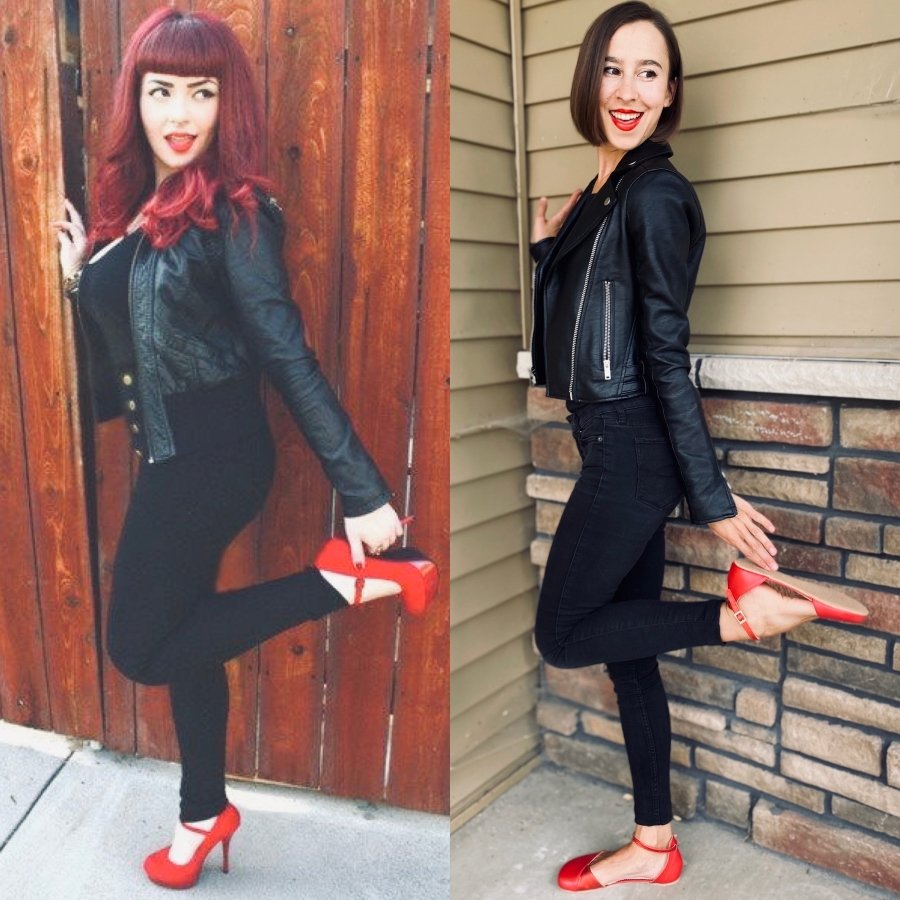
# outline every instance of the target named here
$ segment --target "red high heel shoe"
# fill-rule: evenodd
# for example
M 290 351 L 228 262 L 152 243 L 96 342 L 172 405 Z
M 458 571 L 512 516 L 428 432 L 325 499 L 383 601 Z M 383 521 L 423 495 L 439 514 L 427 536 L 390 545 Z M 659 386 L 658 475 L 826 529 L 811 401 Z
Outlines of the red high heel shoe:
M 366 577 L 389 580 L 397 583 L 406 611 L 418 615 L 424 611 L 435 595 L 438 584 L 438 571 L 435 563 L 413 548 L 400 548 L 386 551 L 377 557 L 367 556 L 364 568 L 356 568 L 351 557 L 349 545 L 345 539 L 332 538 L 325 544 L 316 557 L 314 565 L 321 570 L 356 577 L 355 594 L 350 604 L 355 605 L 361 602 L 362 592 Z
M 182 864 L 173 863 L 168 857 L 169 845 L 148 856 L 144 862 L 144 869 L 150 880 L 158 885 L 175 889 L 186 889 L 195 885 L 199 878 L 206 858 L 218 843 L 222 843 L 223 858 L 222 871 L 226 874 L 229 870 L 229 846 L 231 838 L 241 823 L 238 810 L 229 803 L 208 831 L 184 824 L 188 830 L 205 835 L 204 839 L 189 862 Z
M 588 891 L 623 883 L 643 883 L 672 884 L 679 880 L 683 867 L 683 858 L 678 847 L 676 836 L 672 837 L 667 847 L 663 849 L 654 848 L 643 843 L 634 835 L 631 842 L 646 850 L 667 855 L 662 871 L 654 878 L 633 878 L 619 879 L 602 885 L 591 872 L 590 865 L 607 855 L 609 851 L 581 856 L 568 861 L 561 868 L 558 875 L 558 885 L 561 889 L 573 892 Z
M 748 623 L 740 605 L 740 598 L 751 589 L 767 582 L 783 586 L 812 602 L 817 616 L 822 619 L 852 623 L 864 622 L 869 613 L 865 606 L 834 588 L 764 569 L 746 559 L 740 559 L 732 562 L 727 579 L 726 599 L 735 617 L 753 641 L 759 640 Z

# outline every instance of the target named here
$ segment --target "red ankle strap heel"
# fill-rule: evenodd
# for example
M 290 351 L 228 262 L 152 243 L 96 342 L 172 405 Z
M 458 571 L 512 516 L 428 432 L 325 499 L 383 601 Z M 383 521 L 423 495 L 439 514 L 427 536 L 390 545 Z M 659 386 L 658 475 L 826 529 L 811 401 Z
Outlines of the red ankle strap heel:
M 238 810 L 229 803 L 208 831 L 183 823 L 185 828 L 193 832 L 205 835 L 204 839 L 190 860 L 184 864 L 173 863 L 169 858 L 169 845 L 148 856 L 144 862 L 144 869 L 150 880 L 161 886 L 176 889 L 186 889 L 195 885 L 199 879 L 206 858 L 218 843 L 222 844 L 223 858 L 222 869 L 226 874 L 229 870 L 229 852 L 230 840 L 240 824 L 240 816 Z
M 366 578 L 383 579 L 397 583 L 406 610 L 413 614 L 421 614 L 435 597 L 438 584 L 438 569 L 434 562 L 414 548 L 403 548 L 386 551 L 377 557 L 366 556 L 365 567 L 361 570 L 354 565 L 347 540 L 332 537 L 317 554 L 314 564 L 320 570 L 353 576 L 355 580 L 354 593 L 351 605 L 362 603 L 362 593 Z

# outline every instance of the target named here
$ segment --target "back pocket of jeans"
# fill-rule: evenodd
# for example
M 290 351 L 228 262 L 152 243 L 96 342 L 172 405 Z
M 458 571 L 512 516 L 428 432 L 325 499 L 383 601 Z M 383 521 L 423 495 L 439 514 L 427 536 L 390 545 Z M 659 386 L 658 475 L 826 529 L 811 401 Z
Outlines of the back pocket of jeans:
M 668 439 L 647 439 L 635 438 L 636 466 L 636 499 L 656 509 L 668 512 L 672 510 L 683 495 L 683 486 L 675 457 Z

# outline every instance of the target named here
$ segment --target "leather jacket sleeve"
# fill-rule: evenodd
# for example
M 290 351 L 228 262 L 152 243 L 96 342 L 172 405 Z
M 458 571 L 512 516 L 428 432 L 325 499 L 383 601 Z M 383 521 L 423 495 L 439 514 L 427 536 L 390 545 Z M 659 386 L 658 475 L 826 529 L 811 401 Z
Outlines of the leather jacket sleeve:
M 687 312 L 705 239 L 702 213 L 692 191 L 677 173 L 654 170 L 637 179 L 628 192 L 626 211 L 629 244 L 632 250 L 645 361 L 653 384 L 656 388 L 674 452 L 679 465 L 693 521 L 700 525 L 734 516 L 738 511 L 719 468 L 697 390 L 689 379 L 690 361 L 687 348 L 690 334 Z
M 294 420 L 318 458 L 327 476 L 342 498 L 344 516 L 358 516 L 373 511 L 388 501 L 391 495 L 378 470 L 359 439 L 305 339 L 301 315 L 291 296 L 282 254 L 284 227 L 280 209 L 270 199 L 260 199 L 255 218 L 255 230 L 245 215 L 239 215 L 236 227 L 232 229 L 233 215 L 220 205 L 221 263 L 243 334 L 256 361 L 282 396 Z
M 551 236 L 529 244 L 530 255 L 535 263 L 540 263 L 549 253 L 556 236 Z

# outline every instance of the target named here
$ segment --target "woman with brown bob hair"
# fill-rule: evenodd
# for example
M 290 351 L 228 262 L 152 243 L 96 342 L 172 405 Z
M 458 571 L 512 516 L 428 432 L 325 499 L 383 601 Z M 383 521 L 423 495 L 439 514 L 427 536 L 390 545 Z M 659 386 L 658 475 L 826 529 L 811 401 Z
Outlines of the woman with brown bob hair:
M 140 465 L 116 554 L 106 640 L 110 658 L 126 676 L 142 684 L 168 685 L 182 765 L 181 809 L 172 844 L 146 857 L 144 869 L 153 882 L 173 889 L 193 886 L 210 851 L 221 842 L 227 872 L 229 843 L 241 819 L 226 797 L 224 775 L 228 691 L 224 663 L 285 629 L 357 604 L 400 594 L 408 611 L 421 613 L 435 592 L 436 567 L 415 550 L 387 550 L 404 533 L 387 487 L 318 366 L 291 295 L 281 253 L 285 222 L 263 171 L 264 120 L 249 61 L 228 25 L 212 15 L 166 9 L 151 14 L 134 32 L 123 59 L 104 158 L 93 190 L 94 225 L 87 235 L 77 210 L 67 201 L 68 220 L 56 222 L 66 291 L 75 298 L 87 348 L 87 366 L 97 420 L 125 415 Z M 273 382 L 341 497 L 347 540 L 330 539 L 307 570 L 274 581 L 222 593 L 214 591 L 219 563 L 232 538 L 259 513 L 273 480 L 274 446 L 258 390 L 262 372 Z
M 625 2 L 608 9 L 589 28 L 580 49 L 571 92 L 571 114 L 577 129 L 597 150 L 598 174 L 548 220 L 546 198 L 540 199 L 533 229 L 534 282 L 533 375 L 549 396 L 564 399 L 583 466 L 556 531 L 545 570 L 535 625 L 535 643 L 549 665 L 573 668 L 605 663 L 615 689 L 634 789 L 635 827 L 632 841 L 620 849 L 575 857 L 562 866 L 557 881 L 565 891 L 586 891 L 622 882 L 674 883 L 684 863 L 673 832 L 669 772 L 671 736 L 667 701 L 656 658 L 661 652 L 779 634 L 815 617 L 858 623 L 868 614 L 863 606 L 841 593 L 778 573 L 769 520 L 730 490 L 719 469 L 698 395 L 689 378 L 687 312 L 705 242 L 704 218 L 692 187 L 669 161 L 672 151 L 666 141 L 678 128 L 684 91 L 680 50 L 666 17 L 643 2 Z M 745 555 L 730 567 L 726 602 L 662 603 L 665 520 L 684 495 L 692 518 Z

